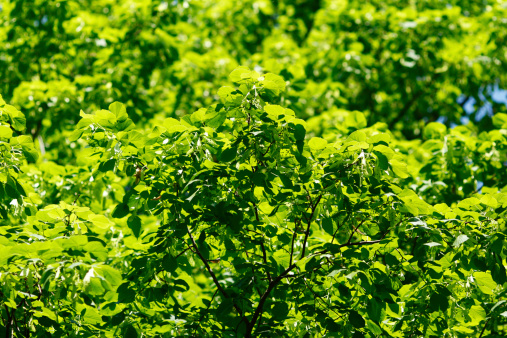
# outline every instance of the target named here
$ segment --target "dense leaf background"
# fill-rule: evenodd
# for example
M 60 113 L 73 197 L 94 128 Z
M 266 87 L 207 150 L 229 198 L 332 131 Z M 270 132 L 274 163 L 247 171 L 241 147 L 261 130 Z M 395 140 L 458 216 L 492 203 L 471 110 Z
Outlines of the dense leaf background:
M 504 337 L 507 333 L 506 273 L 507 143 L 507 109 L 492 88 L 507 88 L 507 3 L 503 1 L 249 0 L 242 1 L 22 0 L 0 2 L 0 337 L 143 337 L 207 336 L 374 337 Z

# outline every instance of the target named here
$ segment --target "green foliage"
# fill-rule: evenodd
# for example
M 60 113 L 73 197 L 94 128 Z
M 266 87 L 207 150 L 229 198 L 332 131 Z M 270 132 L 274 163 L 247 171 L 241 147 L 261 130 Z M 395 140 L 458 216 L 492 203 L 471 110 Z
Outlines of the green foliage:
M 507 332 L 506 305 L 507 115 L 498 111 L 492 118 L 450 128 L 463 114 L 455 99 L 461 95 L 480 98 L 480 87 L 497 82 L 505 88 L 505 6 L 499 2 L 481 2 L 331 1 L 174 1 L 37 1 L 29 6 L 19 0 L 0 4 L 0 144 L 0 333 L 7 337 L 83 336 L 88 337 L 270 336 L 389 337 L 501 337 Z
M 129 109 L 132 120 L 143 124 L 163 112 L 167 116 L 178 117 L 213 104 L 217 98 L 212 93 L 225 82 L 230 72 L 242 63 L 257 71 L 282 75 L 289 83 L 279 103 L 294 110 L 299 118 L 305 119 L 341 109 L 362 111 L 369 125 L 379 122 L 387 123 L 393 132 L 400 131 L 408 138 L 420 138 L 425 123 L 443 117 L 447 126 L 458 122 L 464 111 L 456 99 L 463 95 L 462 105 L 472 97 L 477 103 L 474 119 L 480 106 L 487 102 L 492 103 L 496 112 L 505 112 L 505 107 L 492 101 L 490 93 L 483 86 L 497 84 L 502 88 L 507 87 L 506 74 L 506 7 L 499 1 L 466 2 L 456 1 L 369 1 L 302 0 L 297 2 L 280 0 L 213 1 L 209 0 L 193 1 L 125 0 L 113 2 L 106 0 L 87 0 L 73 1 L 37 0 L 29 7 L 22 1 L 3 1 L 0 13 L 0 92 L 15 106 L 26 113 L 29 133 L 36 137 L 40 135 L 53 160 L 72 156 L 60 141 L 60 133 L 71 132 L 79 117 L 77 113 L 83 106 L 90 113 L 115 101 L 124 102 Z M 491 118 L 481 121 L 485 128 L 491 128 Z M 279 85 L 273 82 L 275 95 Z
M 348 135 L 305 138 L 309 126 L 291 110 L 267 103 L 283 91 L 286 83 L 275 74 L 260 75 L 242 66 L 231 73 L 230 79 L 240 87 L 224 87 L 219 90 L 220 102 L 178 120 L 169 117 L 150 131 L 137 130 L 121 103 L 112 103 L 108 109 L 88 114 L 82 112 L 74 134 L 88 143 L 95 159 L 88 187 L 91 192 L 95 182 L 115 182 L 128 188 L 103 200 L 101 205 L 79 206 L 80 194 L 72 203 L 44 204 L 36 193 L 22 187 L 16 175 L 26 175 L 35 168 L 15 173 L 23 158 L 9 159 L 3 186 L 12 207 L 3 210 L 4 219 L 11 219 L 12 225 L 2 225 L 2 314 L 6 329 L 29 333 L 41 326 L 53 334 L 95 335 L 99 332 L 129 335 L 227 335 L 240 336 L 285 334 L 399 336 L 404 334 L 462 336 L 478 333 L 487 322 L 501 320 L 502 287 L 506 282 L 504 241 L 506 194 L 491 187 L 480 193 L 465 190 L 467 179 L 456 181 L 449 194 L 456 200 L 445 204 L 446 193 L 427 186 L 424 168 L 440 161 L 444 164 L 430 174 L 447 176 L 460 153 L 447 154 L 460 147 L 472 158 L 481 141 L 472 135 L 447 130 L 441 125 L 429 124 L 423 134 L 428 138 L 420 149 L 438 150 L 432 157 L 408 152 L 380 125 L 364 128 L 364 117 L 356 112 L 347 117 Z M 460 174 L 469 178 L 504 159 L 505 129 L 491 131 L 498 154 L 481 162 L 486 168 L 473 170 L 461 165 Z M 35 152 L 7 132 L 4 138 L 11 154 L 17 146 L 19 155 Z M 4 121 L 22 120 L 20 112 L 4 104 Z M 78 193 L 93 198 L 82 186 Z M 11 215 L 17 214 L 21 222 L 12 222 Z M 434 188 L 446 188 L 445 180 Z

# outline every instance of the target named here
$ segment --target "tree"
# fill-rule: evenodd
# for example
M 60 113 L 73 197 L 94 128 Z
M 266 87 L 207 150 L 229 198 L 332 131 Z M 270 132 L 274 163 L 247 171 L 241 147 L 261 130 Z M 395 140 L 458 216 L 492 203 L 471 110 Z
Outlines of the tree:
M 64 130 L 80 119 L 76 112 L 83 107 L 90 113 L 116 100 L 127 104 L 134 122 L 143 124 L 159 114 L 178 117 L 210 105 L 217 99 L 212 93 L 225 82 L 229 73 L 240 64 L 281 75 L 290 82 L 281 105 L 292 108 L 299 117 L 304 119 L 337 109 L 358 110 L 364 113 L 370 126 L 377 122 L 387 123 L 392 131 L 400 131 L 408 139 L 420 138 L 425 123 L 441 120 L 449 127 L 463 116 L 463 105 L 474 100 L 477 105 L 469 118 L 474 120 L 481 106 L 490 102 L 495 112 L 505 113 L 505 106 L 492 101 L 490 86 L 507 87 L 505 76 L 505 6 L 499 1 L 368 1 L 268 1 L 264 0 L 230 1 L 169 2 L 161 1 L 120 1 L 113 4 L 108 1 L 59 1 L 38 0 L 30 7 L 23 1 L 5 1 L 0 12 L 1 59 L 0 74 L 2 80 L 0 90 L 8 101 L 27 112 L 28 129 L 33 136 L 42 135 L 48 152 L 55 148 L 52 159 L 71 156 L 58 142 L 59 137 L 44 130 Z M 481 128 L 491 130 L 491 118 L 480 121 Z
M 460 124 L 465 100 L 492 101 L 480 89 L 494 84 L 505 87 L 504 71 L 505 6 L 498 2 L 450 2 L 272 1 L 251 0 L 240 3 L 232 1 L 169 2 L 159 1 L 37 1 L 32 7 L 21 1 L 3 2 L 0 9 L 0 146 L 0 333 L 7 337 L 50 336 L 201 336 L 500 337 L 506 334 L 506 256 L 505 243 L 507 120 L 504 106 L 493 104 L 495 114 L 476 121 L 478 110 L 469 115 L 472 123 Z
M 426 166 L 417 167 L 418 154 L 403 154 L 403 141 L 397 141 L 380 124 L 367 129 L 365 116 L 356 112 L 345 115 L 346 138 L 337 133 L 331 143 L 320 137 L 305 138 L 308 126 L 289 109 L 267 103 L 285 90 L 285 81 L 275 74 L 260 74 L 240 66 L 229 77 L 240 86 L 219 89 L 220 103 L 177 120 L 170 117 L 147 134 L 136 130 L 121 103 L 82 117 L 74 136 L 83 138 L 94 150 L 98 164 L 91 176 L 95 182 L 115 180 L 128 189 L 114 209 L 108 201 L 100 212 L 64 202 L 37 211 L 21 228 L 3 227 L 11 234 L 5 242 L 3 286 L 16 286 L 3 294 L 5 307 L 2 313 L 6 330 L 28 332 L 36 325 L 46 326 L 49 332 L 73 332 L 80 335 L 117 332 L 152 335 L 223 335 L 240 336 L 290 334 L 378 336 L 431 335 L 462 336 L 499 331 L 503 314 L 502 287 L 506 281 L 504 264 L 505 195 L 492 187 L 480 194 L 466 190 L 467 180 L 450 188 L 467 194 L 457 203 L 427 203 L 411 188 L 419 183 L 413 174 L 442 161 L 452 164 L 459 149 L 472 157 L 473 149 L 504 144 L 503 129 L 493 131 L 483 140 L 450 131 L 438 123 L 426 126 L 424 149 L 439 149 L 443 157 L 423 157 Z M 426 197 L 447 183 L 427 181 L 417 189 Z M 440 165 L 442 174 L 469 175 L 477 170 L 460 170 Z M 505 159 L 504 150 L 498 150 L 490 165 Z M 494 123 L 504 129 L 506 118 L 499 114 Z

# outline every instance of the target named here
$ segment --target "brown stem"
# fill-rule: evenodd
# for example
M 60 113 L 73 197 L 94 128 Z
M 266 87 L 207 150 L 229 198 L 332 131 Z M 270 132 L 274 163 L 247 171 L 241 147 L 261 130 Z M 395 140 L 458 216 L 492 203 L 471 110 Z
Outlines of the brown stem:
M 338 221 L 337 222 L 337 228 L 333 235 L 332 239 L 330 243 L 332 244 L 336 236 L 336 235 L 341 228 L 346 222 L 347 224 L 347 222 L 351 215 L 351 213 L 349 213 L 346 217 L 341 225 L 340 225 Z
M 398 113 L 398 114 L 393 120 L 389 122 L 389 129 L 392 129 L 396 123 L 398 123 L 405 115 L 410 109 L 415 102 L 424 94 L 425 94 L 425 89 L 420 89 L 419 91 L 412 96 L 412 98 L 407 101 L 404 106 Z M 424 88 L 430 88 L 434 81 L 438 78 L 440 74 L 434 74 L 431 78 L 429 82 Z
M 216 276 L 212 270 L 208 262 L 200 252 L 194 238 L 187 225 L 187 232 L 192 242 L 192 246 L 199 257 L 205 266 L 208 272 L 212 278 L 217 288 L 225 298 L 230 298 L 230 297 L 225 291 L 225 290 L 220 284 Z M 242 311 L 237 304 L 233 303 L 233 305 L 236 310 L 243 318 L 247 325 L 247 328 L 250 324 L 249 321 L 243 316 L 243 312 Z
M 290 262 L 289 266 L 290 264 L 291 266 L 293 261 L 294 247 L 295 239 L 297 235 L 297 229 L 298 225 L 297 222 L 297 218 L 295 221 L 295 228 L 293 234 L 291 245 Z
M 348 243 L 350 243 L 354 235 L 357 231 L 360 226 L 365 222 L 365 219 L 363 220 L 355 227 L 350 236 L 347 242 Z
M 480 335 L 479 338 L 482 338 L 488 323 L 490 322 L 488 321 L 492 318 L 488 318 L 485 323 Z
M 296 264 L 292 264 L 275 279 L 269 284 L 267 289 L 261 298 L 256 309 L 252 318 L 249 324 L 247 324 L 247 329 L 245 335 L 248 338 L 252 336 L 252 332 L 254 327 L 257 320 L 261 314 L 263 309 L 263 306 L 270 293 L 283 278 L 292 270 L 296 267 Z
M 314 205 L 312 205 L 312 210 L 309 218 L 307 221 L 307 227 L 303 244 L 302 252 L 301 257 L 300 259 L 304 258 L 305 254 L 306 245 L 309 235 L 309 233 L 311 222 L 313 218 L 314 213 L 322 197 L 322 195 L 320 195 L 317 199 Z
M 263 255 L 263 261 L 267 266 L 267 256 L 265 247 L 262 238 L 260 244 L 261 244 L 261 248 Z M 260 218 L 259 218 L 257 206 L 255 202 L 253 200 L 252 202 L 257 222 L 260 222 Z M 272 279 L 271 275 L 269 271 L 266 271 L 268 279 L 271 283 Z
M 351 246 L 356 246 L 369 245 L 379 243 L 382 241 L 380 240 L 374 240 L 372 241 L 363 241 L 359 242 L 345 243 L 338 246 L 338 248 L 346 247 Z M 330 250 L 326 249 L 315 253 L 315 255 L 323 254 L 329 252 L 329 251 Z
M 8 308 L 4 303 L 4 307 L 7 315 L 7 325 L 5 326 L 6 330 L 5 332 L 5 336 L 9 338 L 12 338 L 12 329 L 11 327 L 13 323 L 12 319 L 12 315 L 15 315 L 10 313 L 9 312 Z

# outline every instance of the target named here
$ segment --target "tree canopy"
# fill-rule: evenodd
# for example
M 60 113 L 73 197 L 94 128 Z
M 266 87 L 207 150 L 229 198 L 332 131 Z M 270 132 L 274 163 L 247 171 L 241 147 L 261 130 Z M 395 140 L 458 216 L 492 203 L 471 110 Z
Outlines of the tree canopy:
M 505 105 L 496 101 L 491 88 L 506 88 L 507 3 L 503 1 L 274 1 L 261 0 L 229 1 L 38 0 L 0 3 L 0 336 L 167 337 L 194 336 L 257 337 L 503 337 L 507 332 L 506 273 L 507 147 L 507 113 Z M 471 112 L 462 108 L 473 100 L 476 105 Z M 488 115 L 479 108 L 490 106 Z

